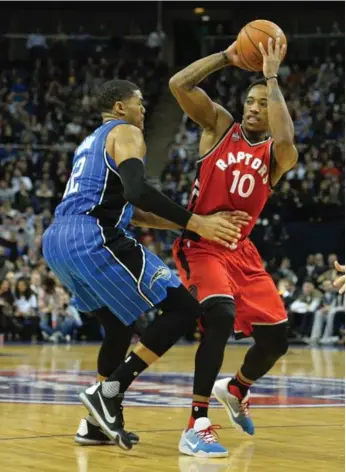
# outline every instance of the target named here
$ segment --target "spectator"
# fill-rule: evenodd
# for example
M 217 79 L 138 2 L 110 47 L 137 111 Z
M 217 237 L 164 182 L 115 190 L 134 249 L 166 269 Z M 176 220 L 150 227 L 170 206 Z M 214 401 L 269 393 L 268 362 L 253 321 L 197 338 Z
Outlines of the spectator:
M 290 309 L 293 319 L 293 325 L 298 338 L 303 338 L 310 335 L 313 320 L 313 316 L 321 301 L 322 295 L 320 291 L 316 289 L 312 282 L 306 281 L 303 285 L 301 293 L 295 301 L 291 304 Z
M 3 343 L 6 336 L 7 339 L 9 333 L 14 333 L 15 329 L 13 321 L 13 307 L 14 299 L 9 282 L 6 280 L 2 280 L 0 284 L 0 337 L 1 335 L 0 343 L 0 347 Z
M 46 183 L 42 182 L 36 192 L 37 210 L 42 211 L 46 209 L 50 211 L 51 211 L 52 205 L 53 195 L 53 190 L 49 189 Z
M 15 319 L 19 326 L 19 333 L 22 341 L 27 341 L 31 340 L 32 336 L 35 335 L 40 339 L 39 318 L 37 315 L 37 297 L 32 291 L 27 281 L 23 278 L 19 278 L 16 283 L 14 301 L 14 313 Z
M 286 257 L 282 259 L 280 266 L 278 270 L 278 274 L 281 278 L 290 280 L 293 284 L 297 283 L 298 278 L 291 268 L 291 263 L 289 258 Z
M 320 308 L 316 312 L 311 332 L 311 336 L 305 340 L 311 344 L 316 344 L 320 342 L 322 344 L 329 344 L 336 343 L 339 338 L 339 331 L 342 324 L 344 325 L 344 314 L 345 310 L 344 305 L 344 296 L 337 294 L 332 284 L 332 281 L 325 279 L 322 285 L 322 289 L 324 292 L 322 299 Z M 335 319 L 338 314 L 341 314 L 341 322 L 339 319 L 339 326 L 335 328 Z
M 77 310 L 70 304 L 70 298 L 62 287 L 57 286 L 57 284 L 54 278 L 47 276 L 43 282 L 43 289 L 40 294 L 39 299 L 40 321 L 40 326 L 44 339 L 49 339 L 50 341 L 57 342 L 60 340 L 71 341 L 74 329 L 82 325 L 82 323 Z
M 319 253 L 315 255 L 315 267 L 311 276 L 313 281 L 316 282 L 321 274 L 323 274 L 327 269 L 327 265 L 326 267 L 324 260 L 324 256 L 321 254 Z
M 318 283 L 322 283 L 326 280 L 331 281 L 329 280 L 333 280 L 336 278 L 337 274 L 334 264 L 337 259 L 338 259 L 336 254 L 329 254 L 328 259 L 328 267 L 326 266 L 324 271 L 318 276 L 317 281 Z

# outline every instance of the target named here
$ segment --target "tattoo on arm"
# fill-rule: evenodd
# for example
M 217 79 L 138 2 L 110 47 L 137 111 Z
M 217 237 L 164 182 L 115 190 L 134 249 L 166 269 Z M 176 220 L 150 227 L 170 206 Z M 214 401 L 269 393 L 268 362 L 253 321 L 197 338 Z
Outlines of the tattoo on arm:
M 267 85 L 268 91 L 268 118 L 270 130 L 275 141 L 278 141 L 283 138 L 288 141 L 293 141 L 294 137 L 294 126 L 286 104 L 285 99 L 276 80 L 274 81 L 268 81 Z
M 268 98 L 276 102 L 281 102 L 285 99 L 284 98 L 282 94 L 278 85 L 274 86 L 271 86 L 269 91 Z
M 216 53 L 196 61 L 185 68 L 181 71 L 176 74 L 171 78 L 171 83 L 177 82 L 180 86 L 184 86 L 191 89 L 201 82 L 205 78 L 212 73 L 220 69 L 225 66 L 225 59 L 222 53 Z

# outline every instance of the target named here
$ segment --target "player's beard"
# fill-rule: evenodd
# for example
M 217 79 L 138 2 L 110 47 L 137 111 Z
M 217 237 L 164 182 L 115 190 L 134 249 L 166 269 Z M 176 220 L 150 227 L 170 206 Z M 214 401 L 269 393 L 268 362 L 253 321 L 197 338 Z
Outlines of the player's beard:
M 254 142 L 254 143 L 262 141 L 268 136 L 270 135 L 270 134 L 269 130 L 265 129 L 265 130 L 261 129 L 249 128 L 245 123 L 243 119 L 242 126 L 246 137 L 250 142 Z

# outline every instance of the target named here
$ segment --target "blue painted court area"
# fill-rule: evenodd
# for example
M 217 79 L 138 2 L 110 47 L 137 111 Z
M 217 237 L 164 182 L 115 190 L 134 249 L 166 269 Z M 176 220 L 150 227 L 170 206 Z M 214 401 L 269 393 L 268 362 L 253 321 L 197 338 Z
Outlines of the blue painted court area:
M 96 372 L 88 371 L 71 371 L 67 370 L 47 371 L 21 367 L 16 370 L 0 370 L 0 402 L 48 404 L 79 404 L 78 393 L 86 387 L 94 382 Z M 251 391 L 251 407 L 258 408 L 327 407 L 339 407 L 344 406 L 345 389 L 343 379 L 294 376 L 268 376 L 258 381 Z M 189 373 L 168 373 L 146 373 L 134 382 L 126 395 L 125 404 L 133 406 L 190 407 L 192 388 L 193 375 Z M 220 407 L 214 398 L 210 403 L 216 407 Z

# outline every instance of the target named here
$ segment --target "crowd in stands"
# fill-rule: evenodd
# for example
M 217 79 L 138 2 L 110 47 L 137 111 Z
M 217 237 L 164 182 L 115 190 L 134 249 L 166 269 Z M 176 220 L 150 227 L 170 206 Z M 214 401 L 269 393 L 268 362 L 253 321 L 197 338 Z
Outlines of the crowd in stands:
M 153 109 L 163 83 L 167 81 L 167 67 L 148 45 L 141 47 L 139 55 L 137 46 L 119 49 L 117 54 L 99 54 L 86 55 L 86 42 L 77 49 L 67 50 L 64 44 L 56 44 L 50 51 L 46 42 L 30 39 L 28 43 L 32 60 L 3 67 L 0 76 L 0 285 L 0 333 L 5 330 L 9 339 L 28 340 L 32 338 L 54 341 L 67 340 L 82 334 L 86 321 L 92 323 L 85 315 L 80 315 L 73 306 L 70 296 L 54 275 L 49 271 L 41 253 L 41 239 L 44 231 L 50 223 L 56 206 L 62 198 L 70 173 L 73 153 L 77 145 L 100 124 L 100 116 L 95 107 L 94 90 L 106 80 L 117 76 L 134 82 L 141 88 L 148 117 Z M 99 329 L 95 328 L 91 336 L 100 337 Z
M 82 338 L 99 339 L 102 334 L 97 324 L 86 314 L 78 313 L 68 292 L 48 268 L 41 254 L 41 238 L 52 219 L 54 209 L 62 197 L 70 172 L 72 156 L 76 145 L 101 122 L 94 105 L 93 90 L 106 79 L 117 76 L 131 80 L 141 87 L 149 114 L 157 99 L 161 85 L 167 78 L 165 65 L 150 53 L 147 59 L 129 54 L 112 58 L 100 55 L 61 58 L 41 45 L 40 54 L 36 52 L 32 61 L 9 66 L 0 73 L 0 333 L 4 331 L 8 340 L 43 340 L 55 342 Z M 266 211 L 290 219 L 314 220 L 336 218 L 343 214 L 341 182 L 344 174 L 343 93 L 343 64 L 340 56 L 321 64 L 314 63 L 305 69 L 297 65 L 287 66 L 280 72 L 290 110 L 294 119 L 300 158 L 296 168 L 288 173 L 273 195 Z M 268 267 L 285 302 L 290 317 L 292 337 L 307 342 L 343 343 L 343 317 L 340 313 L 343 302 L 329 282 L 336 276 L 332 265 L 335 255 L 330 255 L 326 264 L 321 254 L 310 255 L 305 265 L 295 273 L 290 267 L 290 260 L 285 258 Z M 195 168 L 199 129 L 185 116 L 171 148 L 169 161 L 162 174 L 162 190 L 181 205 L 187 205 Z M 239 120 L 241 113 L 241 101 L 250 77 L 230 67 L 212 77 L 206 87 L 216 100 L 229 108 Z M 143 230 L 136 233 L 142 243 L 165 259 L 170 268 L 175 268 L 171 253 L 171 243 L 177 234 Z M 156 313 L 152 312 L 139 321 L 144 327 Z

